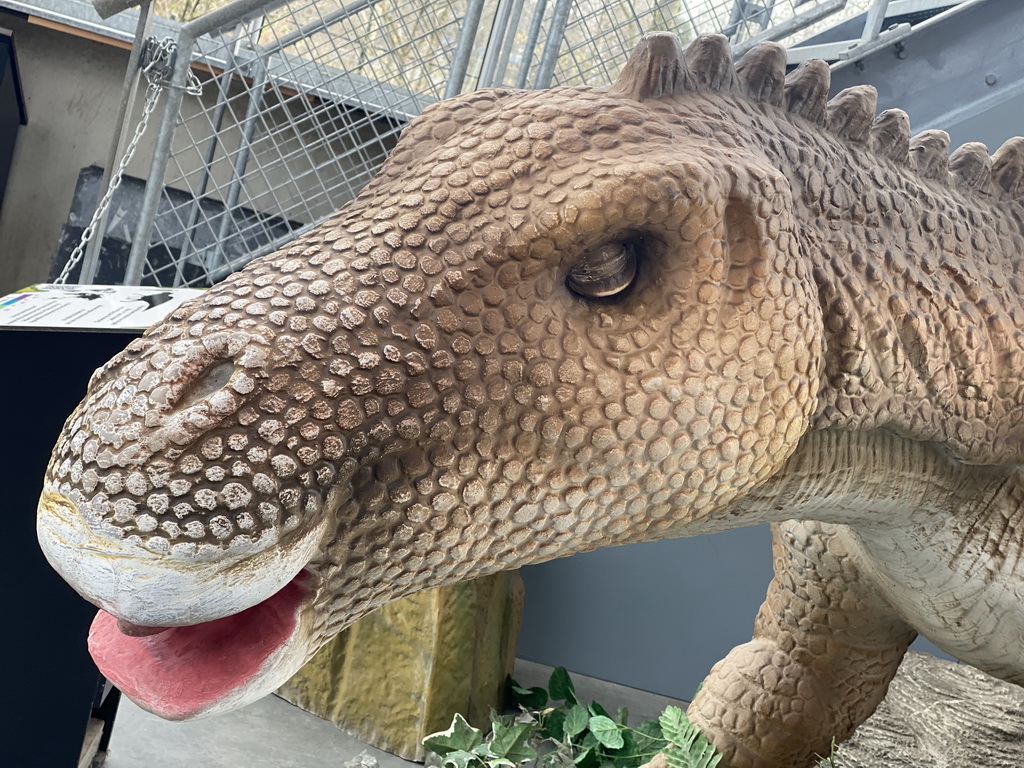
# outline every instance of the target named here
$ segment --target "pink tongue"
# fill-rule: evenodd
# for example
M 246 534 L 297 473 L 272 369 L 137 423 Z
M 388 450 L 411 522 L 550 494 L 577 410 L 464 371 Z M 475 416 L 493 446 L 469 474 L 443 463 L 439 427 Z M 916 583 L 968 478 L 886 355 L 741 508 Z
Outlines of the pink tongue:
M 288 640 L 295 630 L 297 610 L 306 593 L 300 574 L 274 596 L 238 614 L 192 626 L 164 628 L 139 626 L 123 622 L 101 609 L 93 621 L 89 637 L 89 650 L 100 671 L 140 706 L 167 719 L 178 720 L 196 716 L 256 676 L 268 658 Z

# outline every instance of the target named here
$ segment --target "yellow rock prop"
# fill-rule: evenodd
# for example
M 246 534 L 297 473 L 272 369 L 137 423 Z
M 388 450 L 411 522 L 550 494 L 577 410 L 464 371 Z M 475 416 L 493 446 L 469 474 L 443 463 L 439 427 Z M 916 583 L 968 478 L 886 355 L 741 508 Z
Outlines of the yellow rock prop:
M 518 571 L 500 573 L 453 586 L 425 591 L 386 606 L 363 618 L 321 648 L 299 672 L 277 691 L 278 695 L 372 745 L 409 760 L 422 760 L 425 753 L 420 743 L 423 736 L 448 727 L 455 712 L 461 712 L 473 725 L 485 725 L 490 707 L 499 708 L 504 679 L 511 673 L 522 608 L 523 587 Z

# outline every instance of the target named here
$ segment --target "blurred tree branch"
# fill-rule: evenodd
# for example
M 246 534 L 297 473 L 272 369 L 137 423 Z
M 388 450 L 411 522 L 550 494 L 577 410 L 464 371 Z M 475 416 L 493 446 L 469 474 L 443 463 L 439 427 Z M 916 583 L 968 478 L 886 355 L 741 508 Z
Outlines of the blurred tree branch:
M 154 0 L 154 12 L 159 16 L 176 20 L 182 22 L 187 22 L 221 6 L 226 4 L 229 0 Z

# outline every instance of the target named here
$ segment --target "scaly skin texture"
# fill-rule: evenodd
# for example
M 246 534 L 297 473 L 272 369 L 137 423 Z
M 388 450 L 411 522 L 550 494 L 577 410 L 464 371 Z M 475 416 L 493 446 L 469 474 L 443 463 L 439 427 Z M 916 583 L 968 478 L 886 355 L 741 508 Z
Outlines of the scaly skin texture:
M 1024 682 L 1019 534 L 1023 337 L 1020 275 L 1022 144 L 1012 140 L 992 160 L 974 144 L 947 158 L 948 137 L 933 131 L 910 143 L 906 116 L 892 110 L 873 121 L 874 92 L 853 88 L 826 105 L 829 70 L 817 61 L 783 82 L 784 52 L 770 44 L 757 47 L 734 68 L 721 37 L 701 37 L 684 54 L 670 35 L 646 37 L 614 87 L 482 92 L 434 105 L 410 125 L 380 175 L 345 209 L 286 249 L 257 261 L 177 311 L 97 372 L 54 451 L 40 507 L 40 540 L 52 563 L 87 597 L 131 626 L 187 626 L 236 613 L 270 596 L 302 569 L 306 594 L 290 649 L 254 681 L 198 713 L 217 712 L 254 698 L 285 679 L 327 639 L 373 608 L 415 591 L 604 546 L 774 522 L 776 575 L 749 642 L 714 668 L 689 712 L 735 768 L 808 765 L 872 713 L 917 631 L 971 664 L 1014 682 Z

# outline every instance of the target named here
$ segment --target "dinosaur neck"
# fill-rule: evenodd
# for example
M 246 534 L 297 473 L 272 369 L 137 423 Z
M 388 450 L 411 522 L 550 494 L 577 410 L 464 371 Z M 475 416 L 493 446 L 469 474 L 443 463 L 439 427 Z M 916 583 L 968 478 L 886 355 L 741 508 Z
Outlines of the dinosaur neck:
M 972 464 L 1024 462 L 1024 391 L 1019 382 L 1024 367 L 1024 276 L 1017 255 L 1024 251 L 1020 204 L 968 197 L 944 182 L 925 180 L 868 152 L 823 134 L 813 134 L 789 151 L 774 151 L 776 162 L 792 181 L 798 234 L 817 286 L 824 317 L 826 361 L 819 408 L 814 426 L 865 429 L 884 427 L 911 438 L 945 443 L 956 457 Z
M 778 522 L 789 519 L 808 519 L 866 529 L 905 525 L 911 515 L 916 519 L 948 519 L 989 488 L 999 488 L 1004 481 L 1006 470 L 1000 467 L 980 468 L 966 466 L 955 459 L 941 446 L 907 439 L 886 430 L 855 431 L 832 429 L 808 432 L 796 451 L 779 473 L 744 497 L 741 503 L 745 517 L 754 515 L 760 520 Z

